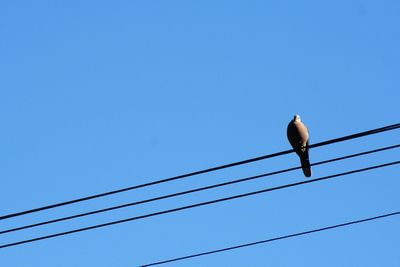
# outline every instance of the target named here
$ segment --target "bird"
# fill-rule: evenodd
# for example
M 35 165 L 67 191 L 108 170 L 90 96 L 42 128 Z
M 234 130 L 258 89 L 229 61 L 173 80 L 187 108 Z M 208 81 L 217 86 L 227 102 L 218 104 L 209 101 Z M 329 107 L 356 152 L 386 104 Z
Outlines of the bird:
M 312 173 L 311 172 L 311 168 L 309 158 L 309 131 L 306 125 L 302 121 L 299 115 L 295 115 L 288 125 L 287 130 L 287 137 L 291 145 L 299 157 L 300 159 L 301 165 L 303 172 L 306 177 L 311 177 Z

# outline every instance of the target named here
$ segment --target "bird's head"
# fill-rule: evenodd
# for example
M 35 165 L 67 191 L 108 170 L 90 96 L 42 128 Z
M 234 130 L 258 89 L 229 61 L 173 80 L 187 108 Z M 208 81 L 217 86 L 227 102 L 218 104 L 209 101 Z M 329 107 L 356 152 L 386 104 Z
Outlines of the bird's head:
M 301 120 L 300 116 L 296 114 L 295 116 L 294 114 L 294 121 L 300 122 Z

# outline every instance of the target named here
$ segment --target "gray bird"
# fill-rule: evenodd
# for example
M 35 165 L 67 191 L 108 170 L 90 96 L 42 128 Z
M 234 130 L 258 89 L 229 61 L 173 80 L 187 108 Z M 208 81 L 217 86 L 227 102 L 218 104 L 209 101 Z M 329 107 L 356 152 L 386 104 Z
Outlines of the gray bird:
M 309 158 L 309 133 L 308 129 L 305 124 L 301 120 L 300 115 L 295 115 L 293 120 L 290 121 L 287 128 L 287 136 L 290 143 L 293 148 L 297 154 L 300 158 L 302 168 L 303 172 L 306 177 L 311 177 L 311 168 Z

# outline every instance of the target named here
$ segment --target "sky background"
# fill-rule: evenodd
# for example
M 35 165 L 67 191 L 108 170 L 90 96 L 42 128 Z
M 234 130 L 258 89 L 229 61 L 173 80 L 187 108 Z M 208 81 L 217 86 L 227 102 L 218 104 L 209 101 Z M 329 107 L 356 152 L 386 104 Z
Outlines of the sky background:
M 128 1 L 17 1 L 0 2 L 0 179 L 0 213 L 4 214 L 148 182 L 184 173 L 289 149 L 285 128 L 295 113 L 299 114 L 310 129 L 311 143 L 322 141 L 399 122 L 400 77 L 400 1 L 394 1 Z M 127 267 L 312 229 L 400 210 L 398 165 L 387 168 L 236 200 L 4 249 L 0 250 L 0 265 L 17 267 L 36 266 L 108 266 Z M 400 218 L 394 217 L 364 224 L 175 263 L 167 266 L 400 266 Z M 0 230 L 187 189 L 299 165 L 297 155 L 291 154 L 248 165 L 168 183 L 0 222 Z M 1 244 L 134 216 L 303 180 L 301 170 L 254 181 L 19 232 L 0 236 Z M 399 130 L 311 150 L 311 162 L 399 143 Z M 399 150 L 393 150 L 372 155 L 316 167 L 313 171 L 313 178 L 387 162 L 399 160 Z

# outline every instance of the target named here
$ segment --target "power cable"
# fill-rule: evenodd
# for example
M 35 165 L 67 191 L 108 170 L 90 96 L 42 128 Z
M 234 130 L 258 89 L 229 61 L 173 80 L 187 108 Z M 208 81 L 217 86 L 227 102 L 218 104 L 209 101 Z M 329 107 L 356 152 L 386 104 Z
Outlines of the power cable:
M 277 237 L 240 245 L 214 250 L 186 256 L 165 260 L 143 265 L 140 267 L 145 267 L 159 265 L 179 261 L 186 260 L 192 258 L 204 256 L 212 254 L 219 253 L 227 251 L 261 244 L 268 243 L 280 240 L 287 239 L 300 236 L 333 229 L 348 226 L 362 223 L 366 222 L 385 218 L 393 216 L 400 215 L 400 211 L 394 212 L 381 215 L 348 222 L 344 223 L 316 229 L 287 235 Z
M 0 249 L 4 248 L 42 240 L 71 234 L 84 231 L 105 227 L 130 221 L 137 220 L 160 215 L 198 207 L 217 203 L 230 200 L 246 197 L 263 193 L 282 189 L 296 186 L 306 184 L 312 183 L 337 177 L 371 170 L 385 167 L 393 165 L 400 164 L 400 161 L 396 161 L 388 163 L 364 168 L 318 178 L 275 187 L 246 193 L 217 199 L 213 200 L 180 207 L 176 208 L 143 215 L 120 220 L 110 222 L 91 226 L 58 233 L 39 237 L 6 244 L 0 245 Z
M 88 196 L 67 201 L 44 206 L 23 211 L 8 214 L 0 216 L 0 220 L 2 220 L 14 217 L 19 216 L 63 206 L 88 200 L 102 197 L 127 191 L 159 184 L 193 176 L 237 166 L 254 162 L 287 154 L 294 152 L 295 150 L 291 149 L 271 154 L 253 158 L 228 164 L 210 168 L 192 172 L 168 178 L 146 183 L 124 188 Z M 314 148 L 331 144 L 345 141 L 370 135 L 393 130 L 400 128 L 400 123 L 390 125 L 370 130 L 333 139 L 310 145 L 309 148 Z
M 192 193 L 224 186 L 256 179 L 260 178 L 279 174 L 299 169 L 302 167 L 300 166 L 262 174 L 221 183 L 180 192 L 175 193 L 152 198 L 129 203 L 97 210 L 51 220 L 28 225 L 18 227 L 0 231 L 0 235 L 3 234 L 22 230 L 45 225 L 68 220 L 100 213 L 123 208 L 151 202 L 169 198 Z M 344 156 L 323 161 L 317 162 L 310 165 L 315 166 L 333 162 L 356 157 L 369 154 L 380 152 L 400 147 L 400 143 L 396 145 L 390 146 L 358 153 Z

